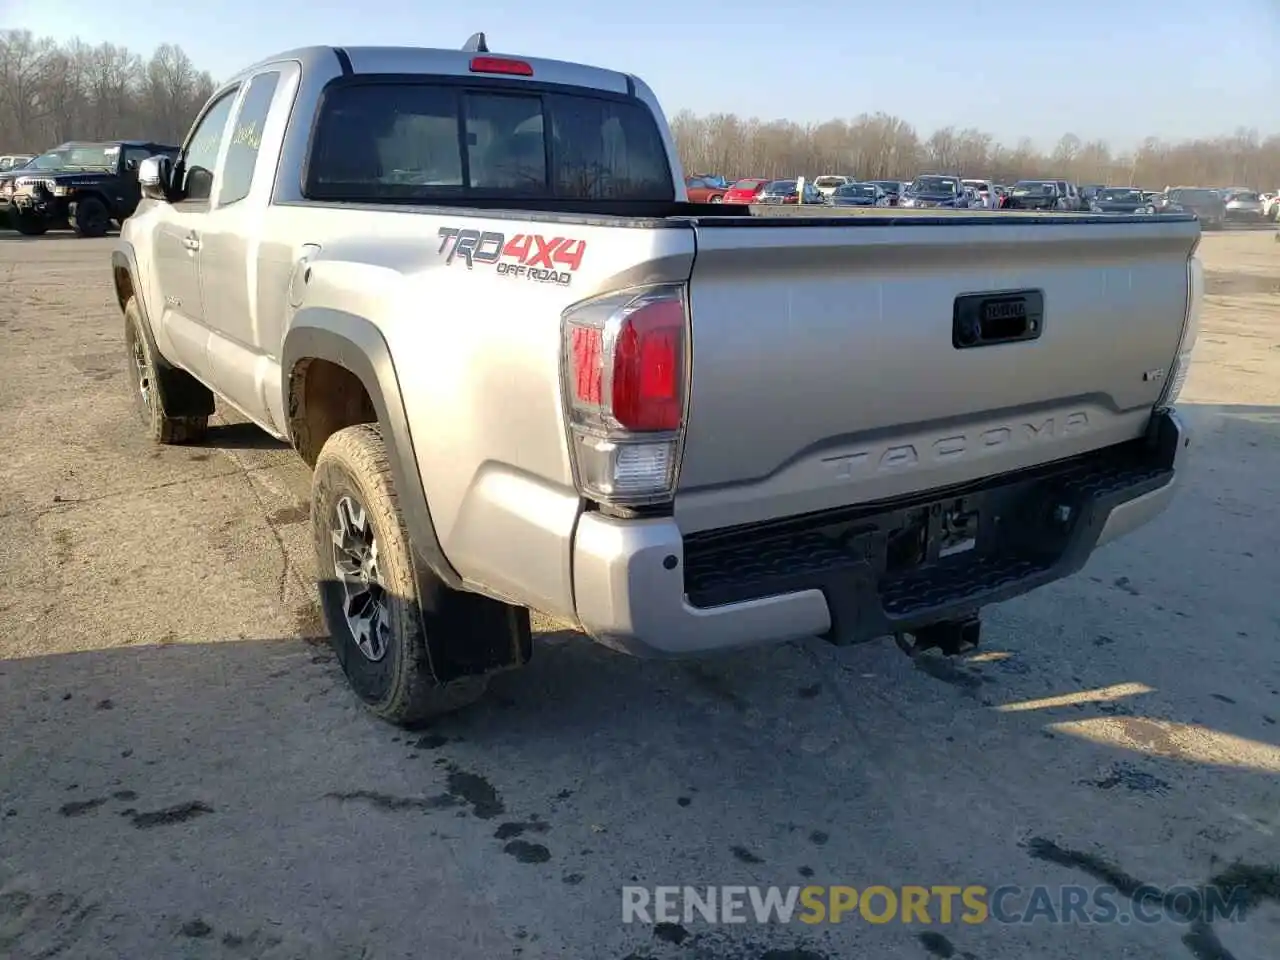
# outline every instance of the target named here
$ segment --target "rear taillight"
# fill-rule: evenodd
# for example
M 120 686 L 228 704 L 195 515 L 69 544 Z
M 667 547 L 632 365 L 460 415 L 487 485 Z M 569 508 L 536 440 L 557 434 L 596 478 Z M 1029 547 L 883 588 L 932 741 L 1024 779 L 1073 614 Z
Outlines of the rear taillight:
M 585 301 L 564 311 L 562 376 L 571 451 L 578 486 L 584 495 L 600 502 L 638 504 L 668 501 L 674 493 L 679 447 L 684 424 L 687 372 L 688 315 L 684 285 L 662 285 L 628 290 Z
M 1204 291 L 1203 265 L 1199 258 L 1193 255 L 1188 262 L 1188 292 L 1187 309 L 1181 338 L 1176 356 L 1167 376 L 1165 387 L 1156 405 L 1158 409 L 1170 408 L 1176 401 L 1184 385 L 1190 369 L 1192 354 L 1198 338 L 1200 315 Z

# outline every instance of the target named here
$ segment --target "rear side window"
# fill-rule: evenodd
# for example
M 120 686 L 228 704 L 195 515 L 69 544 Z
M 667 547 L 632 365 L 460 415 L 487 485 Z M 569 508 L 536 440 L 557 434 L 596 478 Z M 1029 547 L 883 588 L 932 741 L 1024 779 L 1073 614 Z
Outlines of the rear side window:
M 674 194 L 664 145 L 650 112 L 639 103 L 585 95 L 419 83 L 362 82 L 329 89 L 320 110 L 307 167 L 305 194 L 312 199 L 424 202 L 450 198 L 555 198 L 581 200 L 671 200 Z
M 279 71 L 270 71 L 256 75 L 250 83 L 232 127 L 231 138 L 226 155 L 218 201 L 223 207 L 246 197 L 250 190 L 268 113 L 280 79 Z

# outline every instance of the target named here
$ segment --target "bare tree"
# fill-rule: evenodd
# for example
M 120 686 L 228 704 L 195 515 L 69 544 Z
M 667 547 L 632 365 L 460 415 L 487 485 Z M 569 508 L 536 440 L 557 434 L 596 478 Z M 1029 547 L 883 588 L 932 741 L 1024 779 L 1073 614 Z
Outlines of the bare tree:
M 882 112 L 806 126 L 785 120 L 765 121 L 723 113 L 703 117 L 683 110 L 670 123 L 686 173 L 719 173 L 729 177 L 787 177 L 836 173 L 868 179 L 907 178 L 927 171 L 1008 181 L 1032 177 L 1067 177 L 1082 183 L 1132 184 L 1156 188 L 1178 184 L 1280 189 L 1280 133 L 1265 137 L 1253 130 L 1240 130 L 1231 136 L 1171 143 L 1150 137 L 1131 153 L 1116 153 L 1103 141 L 1086 142 L 1067 132 L 1046 155 L 1025 138 L 1009 147 L 982 130 L 947 127 L 923 136 L 904 119 Z M 78 40 L 59 45 L 23 30 L 0 31 L 0 152 L 37 152 L 69 139 L 138 138 L 179 143 L 216 84 L 207 71 L 199 71 L 180 47 L 165 43 L 147 59 L 112 43 L 90 46 Z
M 77 39 L 62 45 L 35 37 L 28 31 L 0 30 L 0 152 L 35 153 L 70 139 L 137 138 L 169 143 L 179 143 L 216 84 L 208 72 L 197 70 L 179 46 L 163 44 L 148 61 L 124 48 L 110 44 L 91 46 Z

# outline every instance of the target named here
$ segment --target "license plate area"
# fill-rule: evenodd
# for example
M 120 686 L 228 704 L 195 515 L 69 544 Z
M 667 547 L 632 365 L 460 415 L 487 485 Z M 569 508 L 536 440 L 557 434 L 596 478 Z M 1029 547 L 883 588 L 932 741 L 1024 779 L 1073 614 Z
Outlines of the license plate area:
M 977 553 L 980 545 L 986 546 L 992 535 L 983 529 L 984 512 L 981 508 L 982 497 L 949 499 L 921 506 L 904 514 L 902 525 L 888 534 L 884 574 L 891 577 L 925 565 Z

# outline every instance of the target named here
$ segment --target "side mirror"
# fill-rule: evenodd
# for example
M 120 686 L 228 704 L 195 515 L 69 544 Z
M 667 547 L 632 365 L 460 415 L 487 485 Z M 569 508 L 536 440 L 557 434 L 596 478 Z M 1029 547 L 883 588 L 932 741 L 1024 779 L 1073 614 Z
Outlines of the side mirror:
M 163 155 L 154 155 L 142 160 L 138 168 L 138 179 L 143 197 L 167 202 L 169 198 L 173 164 L 170 157 Z

